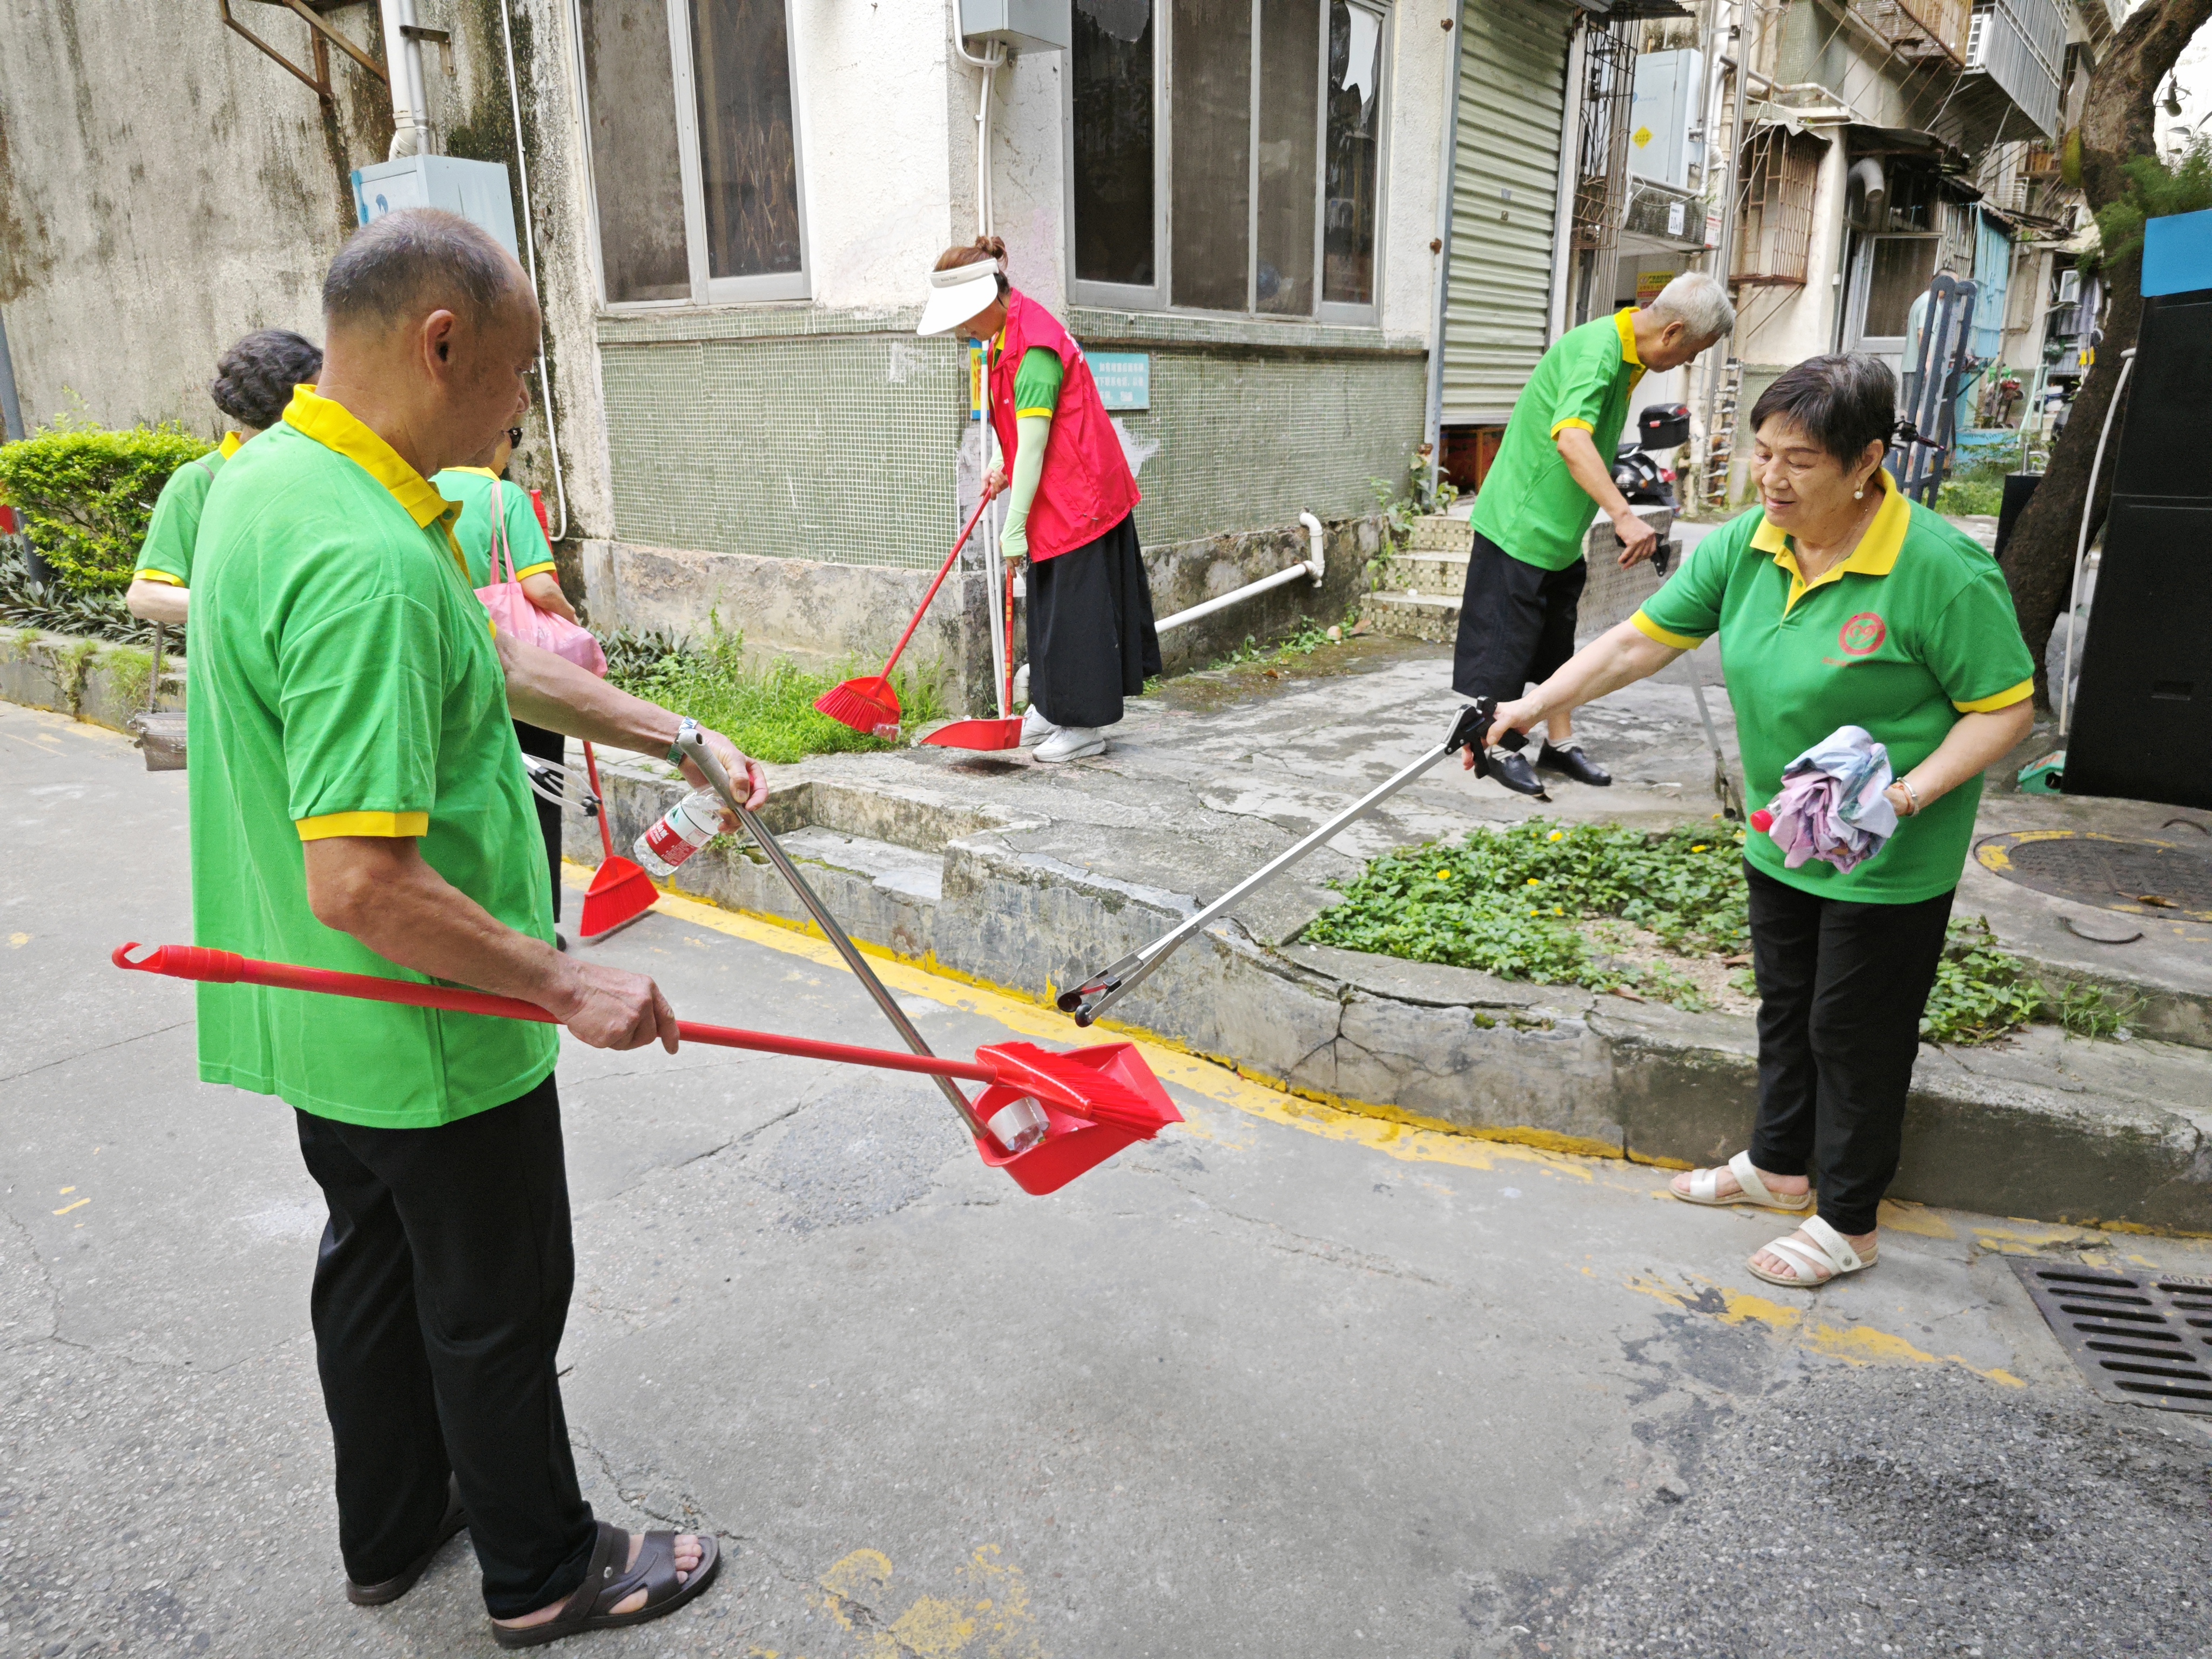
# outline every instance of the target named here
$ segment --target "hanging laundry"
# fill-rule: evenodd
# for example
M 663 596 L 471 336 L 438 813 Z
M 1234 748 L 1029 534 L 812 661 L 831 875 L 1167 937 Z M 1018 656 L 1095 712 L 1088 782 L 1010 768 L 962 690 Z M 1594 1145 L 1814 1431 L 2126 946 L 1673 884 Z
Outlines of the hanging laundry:
M 1752 816 L 1752 826 L 1768 834 L 1784 851 L 1785 867 L 1794 869 L 1815 858 L 1846 872 L 1879 852 L 1897 829 L 1897 812 L 1884 793 L 1893 780 L 1886 748 L 1862 727 L 1846 725 L 1795 758 L 1784 770 L 1782 791 L 1767 808 Z

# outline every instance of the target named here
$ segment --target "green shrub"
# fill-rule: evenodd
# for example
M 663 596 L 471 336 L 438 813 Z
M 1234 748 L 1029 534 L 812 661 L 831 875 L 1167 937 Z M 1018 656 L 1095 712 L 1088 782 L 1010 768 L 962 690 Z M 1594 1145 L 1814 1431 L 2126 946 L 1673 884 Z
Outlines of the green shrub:
M 118 592 L 127 587 L 158 496 L 172 473 L 212 447 L 173 422 L 113 431 L 64 417 L 26 440 L 0 446 L 0 495 L 17 508 L 31 541 L 53 568 L 61 586 L 73 594 Z
M 1996 515 L 2002 512 L 2002 483 L 1955 477 L 1940 486 L 1936 506 L 1941 514 L 1957 515 Z

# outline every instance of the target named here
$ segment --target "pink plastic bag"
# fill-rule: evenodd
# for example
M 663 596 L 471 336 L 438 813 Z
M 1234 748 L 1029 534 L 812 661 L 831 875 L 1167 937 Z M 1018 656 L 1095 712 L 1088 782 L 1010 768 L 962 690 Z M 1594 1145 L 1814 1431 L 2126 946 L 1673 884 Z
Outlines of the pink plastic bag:
M 495 479 L 490 508 L 492 528 L 491 563 L 492 585 L 476 590 L 499 631 L 556 654 L 604 678 L 608 666 L 600 644 L 589 631 L 556 614 L 537 608 L 514 574 L 515 568 L 504 518 L 503 481 Z M 505 556 L 505 580 L 501 580 L 501 556 Z

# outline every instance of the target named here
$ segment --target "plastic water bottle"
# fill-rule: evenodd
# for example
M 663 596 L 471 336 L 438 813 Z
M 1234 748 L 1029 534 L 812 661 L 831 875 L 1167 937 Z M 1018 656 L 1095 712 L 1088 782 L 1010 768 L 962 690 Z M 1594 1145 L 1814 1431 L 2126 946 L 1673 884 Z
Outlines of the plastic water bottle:
M 635 839 L 633 850 L 636 862 L 653 877 L 665 878 L 680 865 L 720 831 L 722 810 L 716 796 L 703 789 L 685 796 Z
M 1002 1107 L 987 1121 L 987 1128 L 1008 1154 L 1018 1155 L 1041 1143 L 1049 1130 L 1049 1119 L 1041 1106 L 1034 1098 L 1022 1096 Z

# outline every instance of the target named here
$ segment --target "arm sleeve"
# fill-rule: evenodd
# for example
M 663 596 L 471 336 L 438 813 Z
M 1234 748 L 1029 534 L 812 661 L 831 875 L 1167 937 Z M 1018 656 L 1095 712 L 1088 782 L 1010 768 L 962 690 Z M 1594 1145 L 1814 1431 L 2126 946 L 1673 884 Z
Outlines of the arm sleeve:
M 1007 518 L 1001 536 L 1002 550 L 1010 557 L 1019 557 L 1028 553 L 1027 521 L 1041 478 L 1052 424 L 1050 414 L 1027 416 L 1017 420 L 1017 451 L 1009 483 Z
M 1921 657 L 1954 708 L 1963 713 L 1991 712 L 2009 706 L 2033 695 L 2033 661 L 2021 633 L 2013 604 L 2002 573 L 1993 564 L 1971 580 L 1933 619 L 1921 644 Z
M 1014 411 L 1018 421 L 1040 416 L 1048 417 L 1054 413 L 1065 376 L 1065 369 L 1057 354 L 1044 347 L 1031 347 L 1025 352 L 1017 371 L 1013 390 Z
M 1751 532 L 1731 526 L 1704 537 L 1677 572 L 1631 617 L 1632 623 L 1648 638 L 1674 649 L 1692 650 L 1717 630 L 1728 575 L 1741 543 Z M 1747 524 L 1753 515 L 1747 514 L 1740 522 Z
M 1608 328 L 1602 337 L 1594 335 L 1575 342 L 1573 356 L 1561 366 L 1565 372 L 1547 416 L 1547 434 L 1555 441 L 1562 428 L 1571 426 L 1593 433 L 1610 396 L 1621 364 L 1617 334 Z
M 526 491 L 509 487 L 502 482 L 499 486 L 507 534 L 518 580 L 541 572 L 552 572 L 557 568 L 543 526 L 539 523 Z
M 206 496 L 212 480 L 207 468 L 189 461 L 171 475 L 160 494 L 134 569 L 134 575 L 182 586 L 189 584 L 191 555 Z
M 434 797 L 444 643 L 434 613 L 405 594 L 380 594 L 361 600 L 284 634 L 277 647 L 277 683 L 290 814 L 303 841 L 340 836 L 425 836 Z

